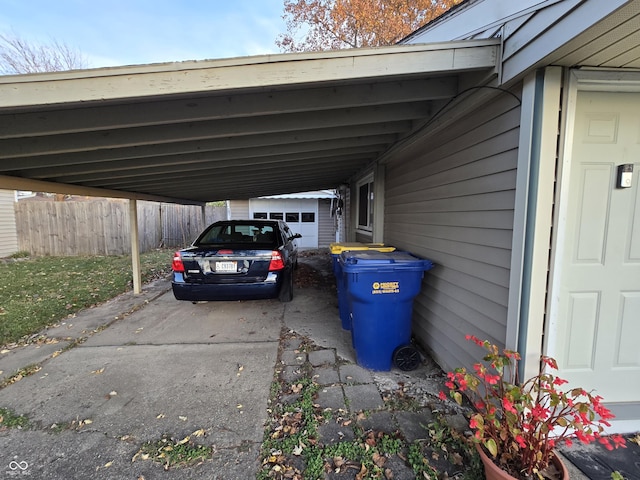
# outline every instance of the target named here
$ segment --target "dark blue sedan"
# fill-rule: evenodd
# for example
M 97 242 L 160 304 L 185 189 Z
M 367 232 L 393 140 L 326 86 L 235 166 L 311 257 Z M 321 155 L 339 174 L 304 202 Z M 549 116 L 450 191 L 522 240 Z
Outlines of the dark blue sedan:
M 198 301 L 270 298 L 277 297 L 283 302 L 290 302 L 293 297 L 293 273 L 296 266 L 298 253 L 296 239 L 302 235 L 293 233 L 284 221 L 276 220 L 231 220 L 216 222 L 208 227 L 195 241 L 191 246 L 175 253 L 172 265 L 173 273 L 172 289 L 176 300 Z

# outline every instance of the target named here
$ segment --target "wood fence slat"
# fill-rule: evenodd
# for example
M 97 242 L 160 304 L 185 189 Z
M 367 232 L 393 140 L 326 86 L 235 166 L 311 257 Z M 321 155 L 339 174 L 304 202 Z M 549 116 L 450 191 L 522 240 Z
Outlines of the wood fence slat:
M 35 256 L 52 255 L 64 256 L 69 255 L 122 255 L 130 253 L 130 231 L 128 203 L 122 200 L 94 200 L 90 201 L 38 202 L 20 201 L 15 204 L 16 224 L 19 248 Z M 168 204 L 139 201 L 138 206 L 138 216 L 141 253 L 160 247 L 183 247 L 189 245 L 204 228 L 200 206 Z M 205 212 L 207 223 L 226 218 L 226 208 L 207 206 Z

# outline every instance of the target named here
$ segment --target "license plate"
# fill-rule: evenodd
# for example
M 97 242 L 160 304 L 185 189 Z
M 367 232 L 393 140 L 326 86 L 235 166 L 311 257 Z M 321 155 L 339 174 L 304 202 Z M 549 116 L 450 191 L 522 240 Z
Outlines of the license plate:
M 226 262 L 216 262 L 215 267 L 215 271 L 218 272 L 226 272 L 233 273 L 237 272 L 237 262 L 233 262 L 230 261 Z

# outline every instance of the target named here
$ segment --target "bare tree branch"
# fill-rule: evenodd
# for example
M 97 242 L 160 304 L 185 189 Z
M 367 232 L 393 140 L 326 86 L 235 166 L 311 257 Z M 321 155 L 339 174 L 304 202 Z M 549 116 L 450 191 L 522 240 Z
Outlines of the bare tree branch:
M 54 39 L 51 44 L 45 45 L 31 43 L 14 33 L 9 34 L 0 34 L 0 74 L 19 74 L 70 70 L 88 67 L 88 61 L 80 51 Z

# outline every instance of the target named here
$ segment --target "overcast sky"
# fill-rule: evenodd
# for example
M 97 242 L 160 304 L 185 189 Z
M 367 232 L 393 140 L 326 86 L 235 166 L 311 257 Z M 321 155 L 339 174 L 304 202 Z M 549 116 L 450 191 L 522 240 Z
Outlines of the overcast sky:
M 31 43 L 50 43 L 55 39 L 79 50 L 87 57 L 90 67 L 99 67 L 190 60 L 224 58 L 280 52 L 275 43 L 278 34 L 285 32 L 283 13 L 283 0 L 18 0 L 0 0 L 0 33 L 7 35 L 15 33 Z

